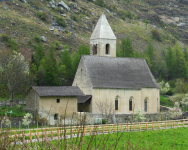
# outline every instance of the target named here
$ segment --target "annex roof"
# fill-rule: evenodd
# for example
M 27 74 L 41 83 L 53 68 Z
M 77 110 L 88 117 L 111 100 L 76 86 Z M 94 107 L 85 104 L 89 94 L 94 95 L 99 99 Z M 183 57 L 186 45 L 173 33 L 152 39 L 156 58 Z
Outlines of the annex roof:
M 81 91 L 79 87 L 75 86 L 32 86 L 32 87 L 38 94 L 38 95 L 42 97 L 43 96 L 85 96 L 83 92 Z
M 107 20 L 105 15 L 104 14 L 103 12 L 99 19 L 92 34 L 90 39 L 92 40 L 93 39 L 116 39 L 116 38 Z
M 88 95 L 84 96 L 78 96 L 77 99 L 77 103 L 81 103 L 81 104 L 85 103 L 89 100 L 91 99 L 92 95 Z
M 82 58 L 89 78 L 93 87 L 96 88 L 116 88 L 131 89 L 152 88 L 160 88 L 156 82 L 144 58 L 132 58 L 112 57 L 92 56 L 86 55 L 82 55 Z

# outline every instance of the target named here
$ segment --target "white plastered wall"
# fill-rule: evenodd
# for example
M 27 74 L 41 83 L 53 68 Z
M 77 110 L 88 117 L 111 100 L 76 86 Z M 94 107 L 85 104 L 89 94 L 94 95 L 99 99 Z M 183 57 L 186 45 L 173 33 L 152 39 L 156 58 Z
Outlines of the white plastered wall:
M 115 113 L 124 114 L 125 114 L 133 113 L 133 111 L 129 111 L 129 100 L 132 95 L 133 99 L 133 103 L 134 113 L 135 113 L 137 109 L 142 108 L 142 113 L 157 113 L 159 112 L 160 100 L 159 93 L 159 89 L 149 88 L 142 88 L 141 90 L 137 90 L 119 89 L 103 89 L 95 88 L 94 90 L 93 88 L 92 105 L 92 113 L 96 113 L 94 114 L 100 113 L 100 112 L 95 102 L 98 101 L 103 101 L 107 100 L 113 103 L 114 103 L 114 107 Z M 144 112 L 144 101 L 147 96 L 148 99 L 147 112 Z M 118 110 L 115 110 L 115 97 L 118 96 L 119 96 L 118 103 Z M 158 102 L 157 100 L 158 97 Z
M 96 45 L 97 43 L 97 56 L 103 56 L 112 57 L 116 57 L 116 40 L 108 39 L 96 39 L 94 40 L 90 40 L 90 54 L 93 55 L 93 50 L 92 52 L 93 45 Z M 109 44 L 110 46 L 110 50 L 109 54 L 105 54 L 106 48 L 106 44 Z

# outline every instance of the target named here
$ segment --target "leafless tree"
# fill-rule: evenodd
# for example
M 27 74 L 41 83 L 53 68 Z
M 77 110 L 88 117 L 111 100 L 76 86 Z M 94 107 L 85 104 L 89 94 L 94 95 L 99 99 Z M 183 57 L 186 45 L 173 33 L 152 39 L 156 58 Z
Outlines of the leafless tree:
M 24 56 L 19 53 L 15 52 L 16 51 L 11 52 L 3 50 L 0 54 L 0 75 L 1 83 L 2 83 L 6 84 L 10 93 L 10 99 L 12 103 L 14 94 L 18 93 L 19 92 L 26 92 L 22 90 L 25 89 L 28 84 L 30 84 L 29 64 L 28 63 L 25 59 Z
M 108 119 L 112 118 L 112 116 L 115 112 L 115 103 L 113 103 L 113 101 L 108 100 L 110 99 L 105 99 L 101 100 L 103 99 L 98 100 L 100 99 L 96 100 L 96 107 L 100 113 L 101 114 L 103 114 L 101 115 Z

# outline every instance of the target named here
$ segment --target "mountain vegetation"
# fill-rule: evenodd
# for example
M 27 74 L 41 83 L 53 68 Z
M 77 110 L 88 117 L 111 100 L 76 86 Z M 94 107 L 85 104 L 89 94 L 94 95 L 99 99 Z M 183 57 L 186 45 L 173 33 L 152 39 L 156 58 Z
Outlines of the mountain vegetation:
M 188 80 L 188 62 L 187 41 L 188 37 L 187 30 L 187 19 L 186 17 L 188 13 L 186 0 L 179 1 L 171 0 L 151 0 L 153 1 L 145 0 L 94 0 L 71 0 L 73 1 L 64 0 L 65 5 L 59 0 L 45 0 L 41 1 L 33 0 L 16 0 L 12 1 L 0 1 L 0 48 L 1 52 L 5 51 L 16 52 L 24 56 L 29 64 L 29 73 L 27 79 L 30 78 L 30 82 L 25 83 L 23 88 L 27 91 L 30 85 L 50 86 L 71 85 L 74 78 L 81 55 L 90 55 L 89 39 L 94 28 L 102 12 L 104 12 L 117 38 L 117 57 L 128 57 L 145 58 L 150 69 L 158 82 L 163 80 L 169 83 L 171 88 L 175 88 L 176 79 L 181 78 Z M 0 87 L 4 87 L 0 92 L 2 97 L 11 93 L 4 91 L 9 88 L 6 82 L 2 82 Z M 2 58 L 5 53 L 1 53 Z M 19 92 L 24 90 L 18 90 Z

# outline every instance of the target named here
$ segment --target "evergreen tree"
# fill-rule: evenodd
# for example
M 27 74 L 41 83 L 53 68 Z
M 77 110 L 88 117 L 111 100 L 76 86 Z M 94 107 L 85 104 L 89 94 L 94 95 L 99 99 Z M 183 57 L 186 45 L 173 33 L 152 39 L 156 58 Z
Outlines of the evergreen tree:
M 72 63 L 71 54 L 69 52 L 68 47 L 66 48 L 65 49 L 61 54 L 60 57 L 60 61 L 59 65 L 62 66 L 60 65 L 64 65 L 66 69 L 65 72 L 66 72 L 65 79 L 69 81 L 72 81 L 73 80 L 72 69 Z
M 154 55 L 154 47 L 152 43 L 148 43 L 148 48 L 147 46 L 146 52 L 150 58 L 150 60 L 153 60 L 155 56 Z
M 120 56 L 123 57 L 133 57 L 134 55 L 134 51 L 132 45 L 132 43 L 129 37 L 125 38 L 121 40 L 120 50 L 121 48 Z
M 137 50 L 134 54 L 134 58 L 142 58 L 142 56 Z
M 72 55 L 72 61 L 73 59 L 72 67 L 73 75 L 74 77 L 76 72 L 80 59 L 81 55 L 90 55 L 90 47 L 85 45 L 86 44 L 82 44 L 79 48 L 78 52 L 76 54 Z
M 150 63 L 150 65 L 148 64 L 148 65 L 152 73 L 154 72 L 154 48 L 152 43 L 148 43 L 148 47 L 146 48 L 144 56 L 146 55 L 146 56 L 145 58 L 147 62 L 148 63 Z M 146 57 L 150 57 L 148 58 L 146 58 Z M 147 61 L 151 60 L 150 61 L 150 62 Z
M 61 81 L 60 83 L 58 77 L 57 79 L 58 71 L 57 60 L 56 60 L 54 52 L 56 46 L 53 43 L 50 47 L 46 57 L 46 68 L 45 81 L 46 85 L 48 85 L 49 87 L 49 85 L 53 86 L 57 85 L 61 85 Z
M 36 51 L 34 57 L 34 63 L 36 64 L 37 68 L 39 67 L 40 63 L 40 62 L 45 56 L 44 48 L 43 47 L 41 42 L 39 42 L 37 48 L 36 46 Z
M 167 66 L 168 70 L 168 74 L 169 80 L 172 79 L 174 79 L 176 76 L 175 72 L 175 68 L 176 60 L 175 55 L 171 47 L 172 46 L 168 46 L 167 48 L 166 61 Z
M 188 64 L 188 56 L 187 47 L 184 47 L 184 56 L 187 66 Z
M 46 67 L 46 63 L 44 57 L 40 62 L 40 63 L 37 73 L 37 85 L 40 86 L 45 86 L 46 85 L 45 82 L 46 69 L 45 65 Z
M 173 48 L 176 55 L 176 68 L 175 66 L 176 74 L 176 78 L 179 78 L 184 77 L 182 78 L 187 79 L 188 75 L 188 69 L 187 65 L 185 61 L 184 55 L 178 43 L 173 47 L 175 48 Z

